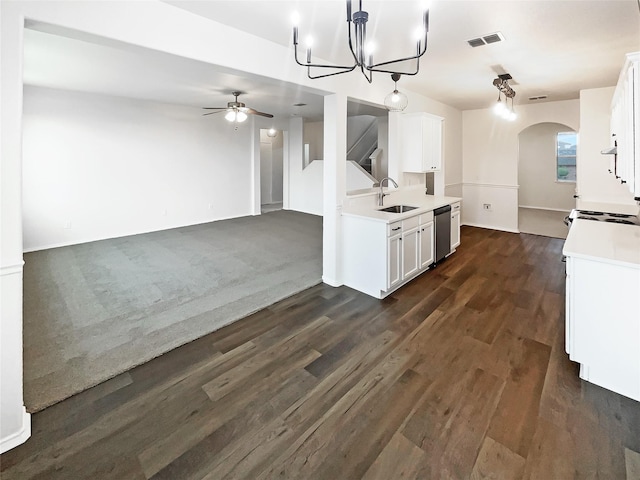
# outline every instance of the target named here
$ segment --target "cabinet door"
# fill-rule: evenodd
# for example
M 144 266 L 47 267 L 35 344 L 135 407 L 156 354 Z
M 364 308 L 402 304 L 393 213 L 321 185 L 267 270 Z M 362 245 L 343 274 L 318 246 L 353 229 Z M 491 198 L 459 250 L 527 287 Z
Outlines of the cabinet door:
M 400 283 L 402 279 L 401 275 L 402 257 L 402 244 L 401 235 L 396 235 L 388 238 L 387 273 L 387 290 Z
M 441 170 L 443 151 L 443 118 L 425 113 L 404 114 L 401 123 L 401 151 L 403 171 L 424 173 L 437 171 Z
M 566 257 L 566 265 L 565 263 L 566 273 L 565 298 L 565 350 L 567 354 L 571 355 L 571 349 L 572 337 L 571 333 L 572 319 L 571 315 L 572 311 L 571 301 L 573 297 L 572 291 L 574 287 L 571 281 L 572 277 L 571 268 L 571 264 L 572 260 L 571 257 Z
M 452 211 L 451 218 L 451 248 L 452 250 L 460 245 L 460 211 L 458 210 L 456 211 Z
M 403 280 L 411 277 L 418 272 L 420 265 L 419 255 L 420 251 L 420 239 L 419 234 L 420 232 L 419 228 L 415 228 L 404 233 L 402 237 L 402 278 Z
M 442 155 L 442 140 L 443 120 L 439 118 L 428 117 L 423 119 L 423 171 L 428 172 L 441 171 Z
M 434 222 L 430 222 L 420 226 L 420 268 L 425 269 L 433 263 L 434 259 Z

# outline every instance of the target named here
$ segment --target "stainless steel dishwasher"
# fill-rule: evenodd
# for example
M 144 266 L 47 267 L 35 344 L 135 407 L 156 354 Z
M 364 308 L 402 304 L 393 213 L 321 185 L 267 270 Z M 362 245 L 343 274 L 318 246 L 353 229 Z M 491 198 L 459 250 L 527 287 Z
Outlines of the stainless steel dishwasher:
M 445 258 L 451 251 L 451 205 L 447 205 L 434 210 L 435 236 L 435 258 L 434 263 L 436 264 Z

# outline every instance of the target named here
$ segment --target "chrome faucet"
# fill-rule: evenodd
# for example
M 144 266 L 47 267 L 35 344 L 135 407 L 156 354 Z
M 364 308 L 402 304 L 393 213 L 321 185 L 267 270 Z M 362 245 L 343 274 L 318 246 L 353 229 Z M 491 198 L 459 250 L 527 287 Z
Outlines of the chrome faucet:
M 386 177 L 381 180 L 379 184 L 380 190 L 378 194 L 378 206 L 383 206 L 383 202 L 384 196 L 390 195 L 388 193 L 384 193 L 383 190 L 383 183 L 385 180 L 389 181 L 393 184 L 395 188 L 398 188 L 398 184 L 391 178 L 390 177 Z

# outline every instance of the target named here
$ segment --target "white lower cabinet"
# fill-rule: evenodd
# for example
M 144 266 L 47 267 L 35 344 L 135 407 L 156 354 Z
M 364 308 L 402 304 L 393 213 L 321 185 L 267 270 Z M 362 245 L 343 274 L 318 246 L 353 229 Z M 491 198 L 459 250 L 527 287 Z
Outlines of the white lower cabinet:
M 401 275 L 402 269 L 402 234 L 397 234 L 388 238 L 387 255 L 388 260 L 387 279 L 386 289 L 388 290 L 400 284 L 403 279 Z
M 566 350 L 571 360 L 580 363 L 580 378 L 636 400 L 640 400 L 640 295 L 640 269 L 618 264 L 567 256 L 566 299 Z
M 431 220 L 421 220 L 419 235 L 420 251 L 420 269 L 423 270 L 428 268 L 433 263 L 435 258 L 434 229 L 433 215 L 430 216 Z
M 344 284 L 378 298 L 382 298 L 430 267 L 434 259 L 434 231 L 433 212 L 428 212 L 389 224 L 360 217 L 343 216 L 343 237 L 344 241 L 343 264 Z
M 461 216 L 460 218 L 461 210 L 461 203 L 457 202 L 451 205 L 451 232 L 450 236 L 451 250 L 453 251 L 456 247 L 460 245 L 460 232 Z

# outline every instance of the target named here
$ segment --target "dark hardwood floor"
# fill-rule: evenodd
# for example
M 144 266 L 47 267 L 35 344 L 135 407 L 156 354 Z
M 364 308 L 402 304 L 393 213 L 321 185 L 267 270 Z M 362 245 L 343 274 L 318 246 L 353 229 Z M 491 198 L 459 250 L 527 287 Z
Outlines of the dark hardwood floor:
M 564 349 L 564 265 L 561 253 L 563 240 L 462 227 L 462 244 L 453 256 L 381 302 L 345 287 L 320 285 L 278 303 L 232 325 L 186 345 L 32 416 L 32 439 L 0 457 L 2 479 L 277 479 L 510 479 L 640 479 L 640 403 L 579 380 L 577 365 L 569 361 Z

